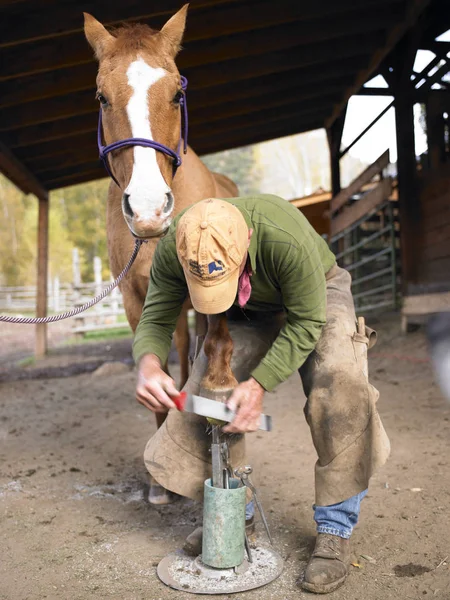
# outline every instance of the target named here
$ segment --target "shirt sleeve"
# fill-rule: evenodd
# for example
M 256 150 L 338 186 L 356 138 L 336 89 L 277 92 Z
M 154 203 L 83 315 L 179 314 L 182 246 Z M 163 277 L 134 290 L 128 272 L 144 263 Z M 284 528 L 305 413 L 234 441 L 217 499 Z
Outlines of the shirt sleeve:
M 175 243 L 164 239 L 158 243 L 153 259 L 148 289 L 141 317 L 135 333 L 133 345 L 133 358 L 137 364 L 144 354 L 155 354 L 164 366 L 168 356 L 177 320 L 188 293 L 183 271 L 176 254 Z
M 279 265 L 275 265 L 278 272 L 278 280 L 286 314 L 286 322 L 267 354 L 253 372 L 252 376 L 268 391 L 272 391 L 277 385 L 284 381 L 297 369 L 301 367 L 318 342 L 322 328 L 326 321 L 326 281 L 322 263 L 316 244 L 296 248 L 291 246 L 289 251 Z

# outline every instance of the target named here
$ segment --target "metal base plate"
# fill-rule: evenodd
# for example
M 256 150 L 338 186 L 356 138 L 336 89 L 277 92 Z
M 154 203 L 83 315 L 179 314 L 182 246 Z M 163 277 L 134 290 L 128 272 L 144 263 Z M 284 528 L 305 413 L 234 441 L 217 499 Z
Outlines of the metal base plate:
M 281 556 L 272 549 L 264 547 L 251 548 L 253 562 L 249 563 L 246 559 L 237 569 L 215 569 L 204 564 L 201 559 L 201 555 L 195 558 L 187 555 L 182 551 L 170 554 L 161 560 L 157 568 L 157 574 L 161 581 L 172 588 L 190 593 L 201 594 L 226 594 L 251 590 L 265 585 L 273 581 L 281 575 L 284 565 Z

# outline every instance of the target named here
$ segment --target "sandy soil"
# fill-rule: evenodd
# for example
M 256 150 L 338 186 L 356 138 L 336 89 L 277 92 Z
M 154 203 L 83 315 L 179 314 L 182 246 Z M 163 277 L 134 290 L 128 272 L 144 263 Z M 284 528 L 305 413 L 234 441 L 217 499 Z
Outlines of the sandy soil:
M 0 596 L 1 600 L 49 599 L 186 600 L 195 596 L 166 588 L 156 577 L 156 565 L 162 557 L 180 545 L 201 519 L 201 508 L 186 500 L 165 508 L 154 508 L 145 501 L 147 479 L 141 453 L 154 428 L 153 417 L 133 400 L 135 374 L 130 368 L 129 341 L 116 344 L 101 344 L 61 351 L 32 368 L 24 369 L 27 379 L 9 381 L 6 375 L 0 389 Z M 384 324 L 380 343 L 374 348 L 370 364 L 372 379 L 381 392 L 380 412 L 392 441 L 392 456 L 387 466 L 373 478 L 352 543 L 354 565 L 346 586 L 329 596 L 335 600 L 450 599 L 450 521 L 448 517 L 450 406 L 445 403 L 432 379 L 423 332 L 400 337 L 397 317 Z M 314 597 L 299 590 L 296 583 L 306 563 L 313 542 L 314 524 L 312 519 L 314 451 L 302 413 L 304 398 L 296 375 L 266 398 L 265 411 L 273 416 L 276 429 L 270 434 L 259 433 L 249 436 L 250 457 L 278 549 L 285 559 L 285 570 L 279 580 L 262 589 L 232 596 L 236 598 L 289 600 Z M 66 377 L 75 363 L 111 360 L 110 356 L 123 363 L 104 376 L 88 373 Z M 264 543 L 262 524 L 258 524 L 258 538 Z

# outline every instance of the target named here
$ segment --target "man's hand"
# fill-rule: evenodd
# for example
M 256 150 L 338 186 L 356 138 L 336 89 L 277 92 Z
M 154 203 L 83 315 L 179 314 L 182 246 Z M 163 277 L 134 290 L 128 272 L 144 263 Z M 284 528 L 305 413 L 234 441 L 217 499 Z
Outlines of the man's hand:
M 228 407 L 237 413 L 233 421 L 222 430 L 226 433 L 243 433 L 255 431 L 259 428 L 263 404 L 264 389 L 255 379 L 252 378 L 238 385 L 233 392 L 227 403 Z
M 177 408 L 171 398 L 179 394 L 173 379 L 163 371 L 159 358 L 153 354 L 143 355 L 139 365 L 138 379 L 136 391 L 136 397 L 139 403 L 155 413 L 166 413 L 172 408 Z

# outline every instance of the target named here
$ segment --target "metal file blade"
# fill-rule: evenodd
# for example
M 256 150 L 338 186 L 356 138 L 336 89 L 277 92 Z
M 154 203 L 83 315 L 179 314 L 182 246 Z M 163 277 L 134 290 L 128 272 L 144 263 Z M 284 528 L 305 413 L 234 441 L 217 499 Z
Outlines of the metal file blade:
M 221 421 L 230 422 L 234 419 L 236 413 L 228 408 L 226 404 L 203 397 L 191 394 L 187 394 L 185 397 L 182 392 L 183 397 L 175 400 L 178 409 L 187 412 L 191 412 L 200 416 L 216 419 Z M 272 431 L 272 419 L 269 415 L 262 414 L 259 429 L 267 431 Z

